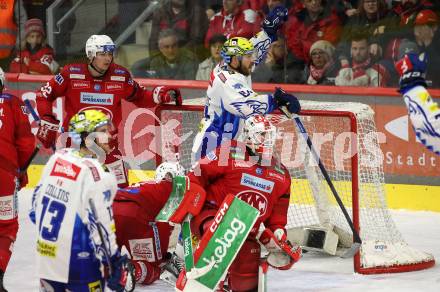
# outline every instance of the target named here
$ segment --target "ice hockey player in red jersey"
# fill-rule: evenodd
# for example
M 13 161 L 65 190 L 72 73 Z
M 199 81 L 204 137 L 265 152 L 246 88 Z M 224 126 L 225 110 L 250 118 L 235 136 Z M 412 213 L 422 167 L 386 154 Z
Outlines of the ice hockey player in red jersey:
M 3 277 L 11 256 L 13 245 L 18 231 L 17 202 L 17 193 L 19 189 L 27 184 L 27 174 L 24 168 L 31 156 L 35 146 L 35 138 L 31 131 L 31 127 L 28 118 L 27 112 L 24 103 L 17 97 L 3 92 L 5 81 L 5 76 L 3 71 L 0 67 L 0 292 L 7 291 L 3 286 Z
M 251 232 L 229 269 L 227 280 L 227 284 L 232 291 L 254 291 L 258 285 L 258 272 L 260 260 L 260 243 L 264 245 L 270 253 L 267 261 L 269 265 L 278 269 L 288 269 L 301 257 L 301 248 L 296 245 L 291 245 L 286 238 L 287 211 L 289 203 L 291 179 L 288 170 L 272 155 L 276 136 L 276 129 L 267 118 L 261 115 L 257 115 L 246 119 L 244 127 L 243 142 L 233 140 L 224 142 L 214 151 L 207 154 L 193 169 L 189 176 L 190 181 L 203 187 L 207 192 L 205 205 L 199 215 L 195 216 L 191 222 L 193 234 L 200 238 L 203 233 L 210 225 L 220 205 L 228 194 L 232 194 L 251 205 L 260 211 L 260 215 Z M 264 232 L 259 232 L 259 227 L 262 222 L 265 228 Z
M 166 202 L 172 190 L 172 183 L 168 176 L 184 176 L 184 168 L 177 163 L 163 162 L 156 170 L 156 180 L 139 183 L 118 191 L 113 204 L 113 210 L 116 227 L 116 232 L 117 242 L 119 247 L 125 246 L 129 252 L 133 263 L 135 267 L 135 276 L 137 284 L 151 284 L 159 278 L 161 273 L 164 269 L 168 269 L 177 278 L 183 263 L 180 263 L 176 255 L 167 253 L 172 227 L 167 223 L 153 222 Z
M 122 116 L 121 102 L 123 99 L 145 107 L 152 107 L 157 104 L 175 101 L 177 105 L 182 103 L 180 92 L 177 88 L 165 86 L 155 87 L 153 91 L 146 90 L 133 80 L 128 69 L 113 63 L 115 46 L 111 38 L 105 35 L 93 35 L 87 40 L 85 49 L 89 64 L 72 64 L 64 66 L 63 70 L 49 81 L 37 93 L 37 106 L 41 121 L 37 136 L 46 148 L 52 147 L 55 143 L 60 124 L 52 112 L 52 103 L 59 97 L 65 96 L 63 129 L 67 129 L 70 118 L 80 110 L 95 109 L 105 112 L 112 120 L 113 125 L 117 128 L 121 122 Z M 116 147 L 115 150 L 107 156 L 105 164 L 115 173 L 120 187 L 128 186 L 125 168 L 121 159 L 116 157 L 122 154 Z

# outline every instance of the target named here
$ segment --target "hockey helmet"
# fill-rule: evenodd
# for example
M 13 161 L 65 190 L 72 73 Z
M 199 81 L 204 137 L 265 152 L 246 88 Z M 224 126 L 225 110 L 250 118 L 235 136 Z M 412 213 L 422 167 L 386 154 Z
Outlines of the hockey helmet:
M 111 121 L 109 117 L 104 113 L 98 110 L 90 109 L 88 110 L 80 111 L 71 118 L 69 124 L 69 132 L 74 132 L 78 134 L 95 132 L 97 128 L 106 125 L 110 125 Z
M 157 183 L 167 178 L 168 174 L 172 177 L 179 176 L 184 176 L 185 174 L 185 170 L 183 166 L 182 166 L 177 162 L 163 162 L 156 168 L 155 179 Z
M 116 47 L 113 41 L 109 36 L 105 35 L 92 35 L 87 40 L 85 48 L 86 54 L 89 59 L 94 59 L 92 58 L 96 57 L 97 53 L 102 52 L 107 53 L 105 52 L 110 52 L 113 54 L 115 51 Z
M 3 88 L 5 83 L 5 76 L 4 72 L 0 66 L 0 88 Z
M 229 64 L 230 63 L 233 56 L 236 56 L 241 57 L 247 55 L 252 55 L 254 52 L 254 46 L 251 41 L 245 38 L 241 37 L 234 37 L 232 38 L 227 40 L 224 44 L 221 50 L 221 55 L 225 62 Z
M 273 148 L 275 144 L 276 138 L 276 128 L 265 116 L 259 115 L 254 115 L 245 120 L 243 132 L 244 141 L 248 147 L 252 149 L 254 153 L 272 156 Z

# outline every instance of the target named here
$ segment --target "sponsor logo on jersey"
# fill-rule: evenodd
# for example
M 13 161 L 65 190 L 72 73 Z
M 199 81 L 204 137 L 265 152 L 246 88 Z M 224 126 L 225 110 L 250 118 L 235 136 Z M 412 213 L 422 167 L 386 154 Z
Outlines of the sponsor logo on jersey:
M 105 91 L 109 92 L 111 91 L 115 91 L 122 90 L 124 85 L 125 84 L 120 83 L 112 82 L 110 83 L 106 83 L 105 86 Z
M 22 110 L 23 114 L 29 114 L 29 110 L 28 109 L 25 105 L 21 105 L 23 106 L 20 106 L 21 110 Z M 0 111 L 0 116 L 3 116 L 3 114 L 1 110 Z
M 92 162 L 85 160 L 84 163 L 90 170 L 92 174 L 92 176 L 95 182 L 99 181 L 101 179 L 100 176 L 99 172 L 95 165 Z
M 82 81 L 72 80 L 71 83 L 72 88 L 75 89 L 85 89 L 90 88 L 91 84 L 90 86 L 90 81 Z
M 64 80 L 63 76 L 59 73 L 56 75 L 55 75 L 54 79 L 57 84 L 61 85 L 64 81 Z
M 115 81 L 120 81 L 125 82 L 125 76 L 112 76 L 111 75 L 110 80 Z
M 262 194 L 258 192 L 254 191 L 250 191 L 246 190 L 241 192 L 236 195 L 236 197 L 252 206 L 257 209 L 258 209 L 260 213 L 260 217 L 265 215 L 267 210 L 268 205 L 268 201 L 266 197 Z
M 42 256 L 53 258 L 55 258 L 57 255 L 57 245 L 53 244 L 52 244 L 38 240 L 37 241 L 37 252 Z
M 85 79 L 85 75 L 83 74 L 71 74 L 68 76 L 72 79 Z
M 83 259 L 87 258 L 91 255 L 90 254 L 89 252 L 82 251 L 84 252 L 80 252 L 76 255 L 78 255 L 78 258 Z
M 263 173 L 263 169 L 261 168 L 256 168 L 256 172 L 258 175 L 262 175 Z
M 276 172 L 268 171 L 268 177 L 276 179 L 282 181 L 286 180 L 285 179 L 284 175 L 282 175 Z
M 114 98 L 113 94 L 96 93 L 82 92 L 81 91 L 80 102 L 83 103 L 89 104 L 104 105 L 112 105 L 113 103 L 113 98 Z
M 264 115 L 266 112 L 268 108 L 268 104 L 264 102 L 262 102 L 255 100 L 248 100 L 244 102 L 234 102 L 230 104 L 245 118 L 249 118 L 248 117 L 253 115 L 258 114 Z
M 116 69 L 115 68 L 114 73 L 119 74 L 124 74 L 127 72 L 124 70 L 120 69 Z
M 233 165 L 235 169 L 241 169 L 239 168 L 247 169 L 252 166 L 252 163 L 248 162 L 250 161 L 238 160 L 234 160 Z
M 58 158 L 55 162 L 50 175 L 53 176 L 57 176 L 65 178 L 72 180 L 76 180 L 81 170 L 82 169 L 78 166 L 70 162 L 64 160 L 60 158 Z
M 100 91 L 101 89 L 101 85 L 99 84 L 95 84 L 94 87 L 95 92 L 96 91 Z
M 16 217 L 16 214 L 14 206 L 14 199 L 12 195 L 8 196 L 4 196 L 0 197 L 0 220 L 10 220 Z
M 243 85 L 241 83 L 237 83 L 233 85 L 233 88 L 237 90 L 243 88 Z
M 152 238 L 147 238 L 143 239 L 135 239 L 129 240 L 129 244 L 133 259 L 134 260 L 146 260 L 149 262 L 155 262 L 155 258 L 153 240 Z
M 79 67 L 73 67 L 73 66 L 69 68 L 69 71 L 72 72 L 81 72 L 81 68 Z
M 245 173 L 243 173 L 242 176 L 240 184 L 258 190 L 269 193 L 273 192 L 272 191 L 274 186 L 274 182 L 270 181 Z
M 223 83 L 226 83 L 227 78 L 225 77 L 223 73 L 219 73 L 218 76 Z

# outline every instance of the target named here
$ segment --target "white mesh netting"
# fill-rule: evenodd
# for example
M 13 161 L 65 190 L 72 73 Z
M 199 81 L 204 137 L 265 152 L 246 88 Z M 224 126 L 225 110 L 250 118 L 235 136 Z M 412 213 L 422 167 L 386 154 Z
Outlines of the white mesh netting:
M 339 103 L 300 101 L 304 114 L 301 118 L 315 148 L 348 212 L 353 220 L 353 197 L 359 201 L 356 205 L 360 229 L 359 233 L 364 243 L 361 248 L 360 268 L 389 267 L 409 264 L 413 265 L 433 261 L 432 256 L 409 247 L 396 227 L 387 208 L 384 183 L 383 156 L 378 140 L 381 133 L 377 133 L 374 121 L 374 113 L 368 105 L 357 103 Z M 288 168 L 292 178 L 291 195 L 291 203 L 288 214 L 288 228 L 301 228 L 311 226 L 324 226 L 332 228 L 339 236 L 339 246 L 349 247 L 352 242 L 352 233 L 333 195 L 315 161 L 311 157 L 307 144 L 298 132 L 294 122 L 281 115 L 271 115 L 271 120 L 277 127 L 279 134 L 275 151 L 280 157 L 283 164 Z M 184 108 L 180 110 L 163 110 L 159 117 L 162 123 L 174 118 L 181 125 L 173 130 L 162 126 L 162 138 L 177 135 L 182 138 L 177 148 L 183 165 L 188 170 L 191 165 L 191 148 L 203 111 Z M 165 157 L 173 159 L 175 150 L 165 146 Z M 349 113 L 354 113 L 356 129 L 352 129 Z M 354 177 L 358 184 L 358 191 L 353 185 Z M 193 100 L 193 104 L 202 105 L 200 100 Z M 358 176 L 354 167 L 358 166 Z M 352 158 L 357 154 L 357 160 Z M 175 133 L 166 133 L 171 130 Z

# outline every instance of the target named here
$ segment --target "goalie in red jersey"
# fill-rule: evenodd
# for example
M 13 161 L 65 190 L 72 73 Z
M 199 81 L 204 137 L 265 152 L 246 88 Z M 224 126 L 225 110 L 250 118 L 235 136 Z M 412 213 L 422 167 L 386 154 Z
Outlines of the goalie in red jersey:
M 93 35 L 87 40 L 85 49 L 88 60 L 88 64 L 74 64 L 66 65 L 60 73 L 56 75 L 37 92 L 37 106 L 41 121 L 37 136 L 46 148 L 54 146 L 59 128 L 59 123 L 52 111 L 52 103 L 59 97 L 65 96 L 65 113 L 63 127 L 67 130 L 68 122 L 73 115 L 80 111 L 88 109 L 96 109 L 108 114 L 117 130 L 122 118 L 121 100 L 132 102 L 141 107 L 153 107 L 158 104 L 174 101 L 179 106 L 182 102 L 182 98 L 178 89 L 166 86 L 155 87 L 153 91 L 146 90 L 133 80 L 127 69 L 114 63 L 114 54 L 116 47 L 111 38 L 105 35 Z M 107 155 L 105 163 L 110 170 L 115 174 L 120 187 L 128 186 L 126 172 L 123 162 L 120 158 L 121 153 L 116 147 L 113 152 Z
M 244 127 L 243 142 L 233 140 L 225 141 L 216 150 L 209 153 L 196 165 L 188 176 L 192 185 L 194 184 L 202 186 L 206 191 L 206 200 L 200 213 L 191 220 L 191 228 L 194 235 L 200 238 L 209 227 L 213 221 L 217 211 L 228 194 L 234 195 L 259 210 L 260 214 L 250 234 L 242 246 L 230 268 L 225 282 L 231 291 L 254 291 L 258 286 L 258 272 L 260 263 L 261 251 L 260 244 L 264 245 L 269 252 L 267 263 L 276 269 L 287 270 L 301 257 L 301 248 L 287 241 L 286 236 L 287 213 L 289 204 L 291 180 L 288 170 L 272 155 L 276 137 L 276 129 L 265 116 L 257 115 L 246 119 Z M 183 218 L 189 208 L 182 203 L 175 213 L 177 218 Z M 265 230 L 260 232 L 260 223 L 264 224 Z M 186 192 L 185 197 L 192 194 Z M 191 202 L 191 199 L 185 201 Z
M 120 189 L 117 193 L 113 205 L 113 210 L 116 227 L 116 232 L 117 242 L 119 247 L 125 246 L 129 252 L 133 263 L 135 267 L 135 273 L 136 283 L 141 284 L 150 284 L 157 280 L 164 270 L 171 272 L 176 279 L 183 265 L 179 260 L 176 255 L 167 253 L 172 228 L 168 223 L 158 222 L 154 221 L 159 212 L 165 204 L 172 190 L 172 186 L 171 177 L 184 175 L 184 168 L 177 163 L 165 162 L 160 165 L 156 170 L 156 180 L 135 184 L 124 189 Z

